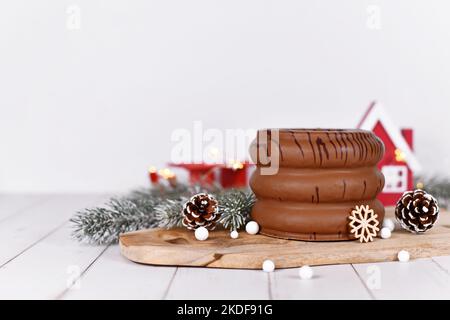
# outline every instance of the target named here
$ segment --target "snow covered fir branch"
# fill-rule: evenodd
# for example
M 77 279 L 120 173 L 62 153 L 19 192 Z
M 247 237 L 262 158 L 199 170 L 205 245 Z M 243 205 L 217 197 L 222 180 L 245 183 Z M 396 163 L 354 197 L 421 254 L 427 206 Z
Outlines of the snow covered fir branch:
M 88 208 L 76 213 L 71 220 L 74 238 L 85 243 L 101 245 L 117 243 L 120 234 L 143 229 L 160 227 L 169 229 L 182 226 L 183 215 L 182 211 L 184 203 L 193 195 L 202 192 L 211 194 L 218 200 L 220 217 L 219 223 L 226 229 L 235 230 L 242 228 L 249 219 L 250 212 L 255 200 L 253 193 L 248 189 L 222 189 L 216 186 L 204 187 L 179 184 L 176 188 L 162 186 L 155 188 L 134 190 L 127 196 L 111 198 L 105 205 L 92 208 Z

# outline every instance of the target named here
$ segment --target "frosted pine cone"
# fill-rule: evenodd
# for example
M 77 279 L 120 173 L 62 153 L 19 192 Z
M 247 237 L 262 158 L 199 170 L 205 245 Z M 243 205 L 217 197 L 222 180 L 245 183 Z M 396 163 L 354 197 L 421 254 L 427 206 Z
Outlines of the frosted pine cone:
M 397 203 L 395 211 L 396 218 L 404 229 L 414 233 L 422 233 L 432 228 L 438 219 L 439 211 L 438 201 L 432 196 L 423 190 L 417 189 L 418 190 L 405 192 Z
M 199 227 L 204 227 L 210 230 L 214 230 L 216 226 L 216 223 L 220 217 L 220 213 L 218 211 L 218 204 L 217 200 L 213 197 L 209 195 L 204 193 L 199 194 L 195 195 L 187 202 L 185 204 L 183 208 L 183 212 L 184 218 L 182 222 L 183 226 L 191 230 L 195 230 Z

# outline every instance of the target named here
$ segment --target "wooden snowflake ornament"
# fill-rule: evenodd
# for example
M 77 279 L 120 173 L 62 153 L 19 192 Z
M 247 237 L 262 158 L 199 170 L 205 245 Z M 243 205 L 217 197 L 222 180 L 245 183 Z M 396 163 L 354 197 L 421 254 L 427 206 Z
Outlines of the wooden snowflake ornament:
M 380 230 L 378 226 L 379 222 L 377 219 L 378 215 L 367 205 L 361 205 L 353 209 L 349 217 L 350 221 L 349 225 L 351 234 L 362 243 L 372 242 L 377 235 L 378 231 Z

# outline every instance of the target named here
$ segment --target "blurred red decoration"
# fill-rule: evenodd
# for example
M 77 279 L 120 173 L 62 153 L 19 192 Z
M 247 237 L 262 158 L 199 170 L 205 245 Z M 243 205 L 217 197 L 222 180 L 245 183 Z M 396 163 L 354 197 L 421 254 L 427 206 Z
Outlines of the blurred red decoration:
M 186 169 L 189 173 L 189 183 L 192 184 L 211 185 L 218 182 L 223 188 L 240 188 L 248 186 L 248 170 L 251 164 L 247 162 L 232 161 L 227 164 L 194 163 L 182 163 L 176 164 L 174 163 L 168 164 L 172 167 L 174 167 Z
M 175 173 L 170 170 L 171 169 L 166 168 L 164 169 L 159 170 L 159 173 L 163 179 L 165 179 L 171 187 L 175 188 L 177 185 L 177 179 Z
M 152 184 L 158 184 L 159 182 L 159 177 L 156 168 L 152 166 L 153 167 L 150 167 L 148 171 L 149 173 L 149 177 Z

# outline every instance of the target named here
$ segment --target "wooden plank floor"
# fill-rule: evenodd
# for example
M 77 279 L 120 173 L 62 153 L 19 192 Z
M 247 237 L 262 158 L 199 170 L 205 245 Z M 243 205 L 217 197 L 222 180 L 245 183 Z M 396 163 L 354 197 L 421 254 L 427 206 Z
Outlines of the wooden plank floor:
M 0 299 L 265 299 L 440 299 L 450 299 L 450 256 L 416 260 L 408 263 L 389 262 L 384 263 L 326 266 L 313 267 L 316 276 L 310 280 L 299 280 L 298 269 L 277 270 L 270 275 L 261 271 L 163 267 L 153 267 L 133 263 L 122 257 L 117 246 L 94 246 L 82 245 L 71 239 L 69 219 L 77 210 L 103 202 L 106 197 L 95 195 L 60 195 L 56 196 L 0 195 Z

